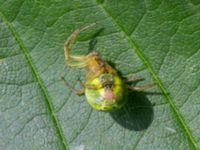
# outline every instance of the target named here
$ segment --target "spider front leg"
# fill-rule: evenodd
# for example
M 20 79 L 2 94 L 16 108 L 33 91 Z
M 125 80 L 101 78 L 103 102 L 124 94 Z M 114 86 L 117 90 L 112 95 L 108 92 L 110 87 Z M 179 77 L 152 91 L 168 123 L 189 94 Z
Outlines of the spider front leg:
M 90 24 L 86 26 L 75 30 L 67 40 L 64 45 L 64 53 L 66 64 L 71 67 L 82 68 L 86 66 L 87 65 L 86 62 L 86 58 L 87 60 L 86 56 L 79 56 L 71 55 L 71 52 L 70 54 L 73 45 L 76 41 L 77 38 L 80 33 L 81 32 L 96 25 L 96 23 L 91 23 L 93 24 Z M 71 62 L 72 61 L 74 62 Z
M 62 75 L 61 79 L 65 82 L 64 83 L 70 90 L 76 94 L 76 95 L 81 96 L 85 94 L 85 89 L 83 88 L 82 90 L 78 90 L 76 89 L 68 83 L 64 77 Z

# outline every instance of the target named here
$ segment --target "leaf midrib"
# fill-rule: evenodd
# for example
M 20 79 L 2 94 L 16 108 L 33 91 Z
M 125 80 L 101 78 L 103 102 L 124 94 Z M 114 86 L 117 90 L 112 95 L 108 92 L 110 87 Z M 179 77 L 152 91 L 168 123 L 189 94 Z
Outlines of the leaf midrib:
M 68 150 L 68 147 L 67 142 L 60 124 L 58 120 L 58 118 L 54 111 L 55 109 L 51 101 L 51 99 L 48 93 L 42 80 L 38 74 L 37 71 L 36 67 L 35 67 L 31 57 L 28 50 L 22 40 L 21 40 L 19 35 L 16 30 L 8 20 L 5 15 L 1 12 L 0 11 L 0 15 L 5 23 L 5 24 L 8 28 L 14 37 L 15 39 L 26 59 L 27 63 L 31 70 L 33 75 L 38 83 L 38 85 L 40 89 L 41 93 L 44 97 L 44 99 L 46 103 L 48 109 L 51 117 L 53 121 L 56 131 L 61 141 L 63 150 Z
M 135 51 L 138 56 L 144 64 L 151 75 L 154 81 L 155 81 L 165 97 L 171 108 L 178 121 L 185 132 L 186 136 L 188 137 L 189 141 L 192 145 L 193 148 L 197 150 L 198 148 L 197 143 L 194 138 L 191 131 L 187 125 L 186 122 L 183 117 L 178 108 L 175 104 L 175 100 L 168 94 L 166 93 L 169 93 L 167 89 L 164 85 L 163 83 L 154 70 L 147 58 L 146 58 L 138 44 L 134 41 L 134 39 L 129 36 L 124 29 L 122 25 L 116 21 L 110 12 L 104 7 L 102 3 L 96 3 L 98 7 L 102 10 L 105 15 L 111 19 L 113 23 L 124 36 L 127 40 L 131 46 Z

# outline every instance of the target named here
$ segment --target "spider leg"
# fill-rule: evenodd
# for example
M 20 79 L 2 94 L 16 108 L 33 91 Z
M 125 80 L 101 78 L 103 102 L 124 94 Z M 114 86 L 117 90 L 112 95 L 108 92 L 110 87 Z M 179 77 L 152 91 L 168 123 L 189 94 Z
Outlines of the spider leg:
M 69 84 L 63 76 L 61 78 L 64 82 L 64 83 L 71 91 L 80 96 L 85 94 L 84 89 L 80 90 L 75 89 L 74 87 Z
M 144 91 L 153 87 L 154 85 L 155 87 L 155 83 L 150 83 L 152 84 L 148 84 L 143 86 L 128 86 L 128 89 L 134 91 L 138 91 L 141 92 L 139 91 Z
M 138 78 L 129 78 L 124 81 L 127 83 L 132 83 L 142 81 L 145 79 L 141 77 L 136 77 Z
M 85 61 L 86 60 L 86 56 L 75 56 L 70 54 L 73 44 L 75 43 L 77 38 L 80 33 L 81 32 L 90 28 L 96 25 L 96 23 L 91 23 L 93 24 L 90 24 L 81 28 L 75 30 L 70 36 L 64 44 L 64 52 L 65 60 L 66 64 L 72 67 L 82 68 L 86 66 L 87 65 Z M 78 62 L 72 63 L 71 60 L 75 61 L 79 61 Z

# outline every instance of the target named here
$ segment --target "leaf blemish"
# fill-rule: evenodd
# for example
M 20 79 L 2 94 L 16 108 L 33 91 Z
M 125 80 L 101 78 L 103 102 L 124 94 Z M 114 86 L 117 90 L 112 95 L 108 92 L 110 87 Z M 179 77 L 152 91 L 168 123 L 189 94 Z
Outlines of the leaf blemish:
M 166 127 L 164 128 L 173 133 L 176 133 L 176 130 L 172 128 L 168 127 Z

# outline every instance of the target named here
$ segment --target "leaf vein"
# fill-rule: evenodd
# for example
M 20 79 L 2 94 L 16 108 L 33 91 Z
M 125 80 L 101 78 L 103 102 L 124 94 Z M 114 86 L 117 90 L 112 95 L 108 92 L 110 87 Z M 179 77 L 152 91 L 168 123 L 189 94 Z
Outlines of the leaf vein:
M 45 101 L 47 106 L 50 113 L 50 115 L 52 119 L 55 126 L 56 131 L 59 137 L 62 142 L 62 146 L 64 150 L 66 150 L 68 149 L 65 137 L 64 136 L 61 126 L 56 115 L 54 111 L 55 109 L 52 103 L 49 95 L 46 89 L 42 80 L 38 74 L 28 50 L 25 46 L 22 40 L 21 40 L 19 35 L 16 30 L 8 20 L 5 15 L 1 12 L 0 11 L 0 15 L 3 19 L 3 20 L 12 34 L 22 51 L 23 52 L 26 59 L 27 63 L 31 70 L 38 83 L 39 87 L 41 91 L 41 94 L 43 94 L 44 98 Z
M 151 65 L 149 61 L 145 56 L 140 48 L 136 43 L 125 31 L 122 25 L 121 25 L 116 21 L 108 10 L 101 4 L 96 3 L 99 8 L 103 11 L 103 13 L 111 19 L 113 23 L 124 36 L 130 44 L 132 47 L 136 52 L 138 56 L 144 64 L 148 70 L 152 77 L 156 82 L 160 89 L 163 93 L 163 94 L 170 105 L 171 108 L 177 118 L 178 121 L 185 132 L 186 136 L 187 136 L 189 141 L 194 149 L 198 149 L 197 143 L 194 137 L 193 136 L 191 131 L 187 125 L 186 122 L 183 117 L 179 110 L 175 104 L 174 99 L 168 94 L 167 90 L 161 80 L 156 73 Z

